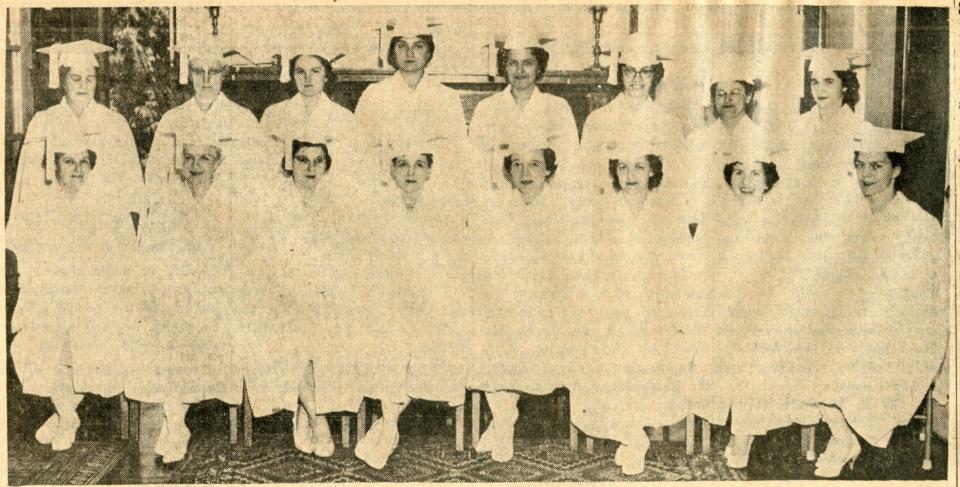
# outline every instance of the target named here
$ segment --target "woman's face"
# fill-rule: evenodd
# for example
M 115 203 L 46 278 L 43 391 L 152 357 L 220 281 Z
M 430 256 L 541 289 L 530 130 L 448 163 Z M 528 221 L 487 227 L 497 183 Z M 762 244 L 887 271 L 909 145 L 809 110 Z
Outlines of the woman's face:
M 418 37 L 403 37 L 395 43 L 394 50 L 394 58 L 400 71 L 410 73 L 420 72 L 424 70 L 430 60 L 429 46 L 426 41 Z
M 315 189 L 320 178 L 325 175 L 326 165 L 328 157 L 323 148 L 318 146 L 305 146 L 300 148 L 293 157 L 293 178 L 296 186 L 311 193 Z
M 420 153 L 417 157 L 403 155 L 397 157 L 391 166 L 391 176 L 397 187 L 402 191 L 409 194 L 415 194 L 421 192 L 427 182 L 430 178 L 431 170 L 427 157 Z
M 221 91 L 224 78 L 226 74 L 226 67 L 221 63 L 223 62 L 200 59 L 190 61 L 190 82 L 194 89 L 196 98 L 204 105 L 210 104 L 214 101 Z
M 327 77 L 326 71 L 323 65 L 317 57 L 310 55 L 302 55 L 297 58 L 294 68 L 294 78 L 298 92 L 305 97 L 311 97 L 323 93 Z
M 752 101 L 752 95 L 748 95 L 743 84 L 737 81 L 725 81 L 717 83 L 713 102 L 715 110 L 720 114 L 720 118 L 724 120 L 731 121 L 735 120 L 745 113 L 747 105 Z
M 654 74 L 653 66 L 648 66 L 640 68 L 624 64 L 621 69 L 622 76 L 624 87 L 624 93 L 630 97 L 640 97 L 645 98 L 649 96 L 649 92 Z
M 214 174 L 222 160 L 222 153 L 219 147 L 213 145 L 191 144 L 184 144 L 182 150 L 183 162 L 180 175 L 181 179 L 191 192 L 195 198 L 201 198 L 212 185 Z
M 57 181 L 64 192 L 71 194 L 76 194 L 81 188 L 86 180 L 89 173 L 93 167 L 93 157 L 91 151 L 86 150 L 76 152 L 55 154 L 56 174 Z
M 507 79 L 513 89 L 518 90 L 523 90 L 530 89 L 536 82 L 538 67 L 537 60 L 531 49 L 509 49 L 507 53 L 506 71 Z
M 543 150 L 538 149 L 522 153 L 511 155 L 510 168 L 511 183 L 521 194 L 527 203 L 533 201 L 543 190 L 546 184 L 546 178 L 548 174 Z
M 811 73 L 811 91 L 817 105 L 822 108 L 832 108 L 841 106 L 843 102 L 843 90 L 841 81 L 832 70 L 825 72 L 821 72 Z
M 79 68 L 70 68 L 65 76 L 64 85 L 64 95 L 69 103 L 83 106 L 93 100 L 96 89 L 97 82 L 95 68 L 91 66 Z
M 653 173 L 645 156 L 633 159 L 621 159 L 618 163 L 616 170 L 617 177 L 623 192 L 632 195 L 641 195 L 647 193 L 649 180 Z
M 886 191 L 893 191 L 895 179 L 900 175 L 900 168 L 893 166 L 889 158 L 885 152 L 860 152 L 855 160 L 855 166 L 857 173 L 859 185 L 864 196 L 868 198 L 877 195 Z
M 734 165 L 731 177 L 730 187 L 738 201 L 744 204 L 751 203 L 759 204 L 762 201 L 764 193 L 767 189 L 765 173 L 761 163 L 756 161 L 747 163 L 739 162 Z

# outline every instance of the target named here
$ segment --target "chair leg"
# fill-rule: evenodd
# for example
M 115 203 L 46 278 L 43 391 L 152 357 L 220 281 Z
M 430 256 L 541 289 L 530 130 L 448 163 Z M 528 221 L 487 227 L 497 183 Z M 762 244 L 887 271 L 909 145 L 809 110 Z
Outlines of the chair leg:
M 350 448 L 350 416 L 346 414 L 341 414 L 341 446 L 344 448 Z
M 925 415 L 925 423 L 924 430 L 925 434 L 924 443 L 924 458 L 922 464 L 922 469 L 926 471 L 932 470 L 932 412 L 933 407 L 932 400 L 932 392 L 928 391 L 926 396 Z
M 702 450 L 705 454 L 711 451 L 711 428 L 712 426 L 710 422 L 704 419 L 702 421 Z
M 361 400 L 357 415 L 357 441 L 359 442 L 365 435 L 366 426 L 367 410 L 367 402 L 365 398 Z
M 591 455 L 594 451 L 594 439 L 591 437 L 587 436 L 585 440 L 585 449 L 587 453 L 591 453 Z
M 238 406 L 234 405 L 229 405 L 229 434 L 230 444 L 233 445 L 237 444 L 239 435 L 238 432 L 239 428 L 238 413 Z
M 465 405 L 462 404 L 455 407 L 455 447 L 457 452 L 463 452 L 464 450 L 465 414 L 464 413 Z
M 652 428 L 650 437 L 651 441 L 662 441 L 665 436 L 665 428 L 656 427 Z
M 579 437 L 579 431 L 573 423 L 570 423 L 569 441 L 569 445 L 570 449 L 575 451 L 578 449 Z
M 140 438 L 141 416 L 141 402 L 128 400 L 129 408 L 129 439 L 135 443 L 133 444 L 139 444 Z
M 812 425 L 803 428 L 807 433 L 806 448 L 807 446 L 805 456 L 806 460 L 811 462 L 816 460 L 817 457 L 816 452 L 816 425 Z
M 695 440 L 695 415 L 689 413 L 686 420 L 686 454 L 691 456 L 694 452 Z
M 242 402 L 241 407 L 243 422 L 242 434 L 243 442 L 243 446 L 248 447 L 252 446 L 252 439 L 253 435 L 252 426 L 252 409 L 250 405 L 249 398 L 247 391 L 246 385 L 244 385 Z
M 122 440 L 128 440 L 129 438 L 130 423 L 129 408 L 129 404 L 125 395 L 121 393 L 119 396 L 120 410 L 119 426 L 120 432 L 120 436 Z
M 479 440 L 481 423 L 480 419 L 481 417 L 481 397 L 479 391 L 471 391 L 471 447 L 475 450 Z

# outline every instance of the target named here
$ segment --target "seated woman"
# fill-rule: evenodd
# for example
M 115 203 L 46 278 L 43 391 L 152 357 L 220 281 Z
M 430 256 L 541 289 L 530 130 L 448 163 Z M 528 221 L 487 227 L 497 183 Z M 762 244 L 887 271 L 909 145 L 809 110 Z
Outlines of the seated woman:
M 689 335 L 692 350 L 696 350 L 691 377 L 691 401 L 693 412 L 714 424 L 726 424 L 728 416 L 732 413 L 731 430 L 733 434 L 724 453 L 730 468 L 746 468 L 753 436 L 791 423 L 785 408 L 785 390 L 775 390 L 771 370 L 785 370 L 777 345 L 784 335 L 783 317 L 772 316 L 769 294 L 760 294 L 757 290 L 787 278 L 783 264 L 777 260 L 783 227 L 777 222 L 786 219 L 779 201 L 772 195 L 779 178 L 776 165 L 765 151 L 755 149 L 731 156 L 732 161 L 723 166 L 723 177 L 731 196 L 698 227 L 695 248 L 700 257 L 694 260 L 699 266 L 693 273 L 702 291 L 695 296 L 703 301 L 695 307 L 706 310 L 697 329 Z
M 903 156 L 905 145 L 923 134 L 867 126 L 857 139 L 854 161 L 861 192 L 872 214 L 848 230 L 847 257 L 844 267 L 835 269 L 839 278 L 825 284 L 823 291 L 803 298 L 803 304 L 817 307 L 816 319 L 810 321 L 802 355 L 819 357 L 793 391 L 806 403 L 814 405 L 832 433 L 828 446 L 817 460 L 815 474 L 820 477 L 837 477 L 849 462 L 851 466 L 861 451 L 858 435 L 875 447 L 886 448 L 895 427 L 909 423 L 943 362 L 949 334 L 948 297 L 949 266 L 943 231 L 936 219 L 896 189 L 901 172 L 909 168 Z
M 437 140 L 412 142 L 403 147 L 392 148 L 390 176 L 394 185 L 380 190 L 374 198 L 381 223 L 379 259 L 383 259 L 378 274 L 378 285 L 388 294 L 379 303 L 389 314 L 384 329 L 376 333 L 382 341 L 379 350 L 387 343 L 398 352 L 404 374 L 392 379 L 400 379 L 399 388 L 386 383 L 381 384 L 382 395 L 370 396 L 381 400 L 383 417 L 374 423 L 366 436 L 358 442 L 355 455 L 378 470 L 383 467 L 399 440 L 397 418 L 412 398 L 442 402 L 455 406 L 464 402 L 467 360 L 462 354 L 470 339 L 468 321 L 464 315 L 450 310 L 469 310 L 469 250 L 465 244 L 466 220 L 467 214 L 462 193 L 454 183 L 465 179 L 452 171 L 449 144 Z M 410 258 L 429 251 L 429 266 L 419 257 Z M 380 380 L 391 380 L 390 375 L 383 375 Z
M 246 172 L 250 167 L 245 144 L 220 140 L 212 131 L 190 130 L 167 135 L 158 134 L 156 138 L 171 138 L 175 149 L 173 161 L 151 158 L 159 164 L 169 164 L 169 183 L 158 187 L 151 202 L 151 211 L 142 228 L 140 246 L 144 273 L 154 277 L 144 283 L 143 315 L 131 343 L 141 364 L 136 373 L 128 375 L 127 396 L 141 401 L 163 403 L 166 417 L 155 450 L 168 463 L 181 460 L 186 454 L 190 433 L 184 421 L 189 404 L 215 398 L 230 404 L 240 404 L 245 365 L 237 351 L 237 341 L 265 323 L 263 309 L 271 309 L 272 278 L 263 268 L 257 235 L 263 230 L 253 210 L 260 207 Z M 166 172 L 162 166 L 156 168 L 158 175 Z
M 666 298 L 674 289 L 685 289 L 683 268 L 691 238 L 682 220 L 658 190 L 664 177 L 663 161 L 654 145 L 620 142 L 609 163 L 609 184 L 603 196 L 596 196 L 593 232 L 594 308 L 589 316 L 599 327 L 592 327 L 592 338 L 584 341 L 573 362 L 579 370 L 572 371 L 567 384 L 571 392 L 571 420 L 584 434 L 621 441 L 614 460 L 627 476 L 644 472 L 645 456 L 650 443 L 643 427 L 670 426 L 686 416 L 684 386 L 676 380 L 685 376 L 690 362 L 681 340 L 684 331 L 679 319 L 682 315 L 675 299 Z
M 27 155 L 42 155 L 26 145 L 23 150 L 10 219 L 6 232 L 7 247 L 17 254 L 20 293 L 13 314 L 11 356 L 24 393 L 50 398 L 56 410 L 35 433 L 37 441 L 59 451 L 73 446 L 80 423 L 76 410 L 85 392 L 108 397 L 121 393 L 128 360 L 124 331 L 135 322 L 132 303 L 128 302 L 126 288 L 134 277 L 130 269 L 136 243 L 126 201 L 116 196 L 124 189 L 111 184 L 117 175 L 98 174 L 118 167 L 101 166 L 87 139 L 72 139 L 64 135 L 47 139 L 46 163 L 33 165 Z
M 588 237 L 584 227 L 588 219 L 573 192 L 562 194 L 549 185 L 557 170 L 553 151 L 543 134 L 516 131 L 503 162 L 503 175 L 513 190 L 501 193 L 490 192 L 488 201 L 476 207 L 471 222 L 476 263 L 474 271 L 473 312 L 474 328 L 470 377 L 471 388 L 485 391 L 494 418 L 479 440 L 477 451 L 490 451 L 495 462 L 507 462 L 514 456 L 513 438 L 519 392 L 541 395 L 547 394 L 564 385 L 566 364 L 579 335 L 588 334 L 590 330 L 575 321 L 587 311 L 581 296 L 588 295 L 586 287 Z

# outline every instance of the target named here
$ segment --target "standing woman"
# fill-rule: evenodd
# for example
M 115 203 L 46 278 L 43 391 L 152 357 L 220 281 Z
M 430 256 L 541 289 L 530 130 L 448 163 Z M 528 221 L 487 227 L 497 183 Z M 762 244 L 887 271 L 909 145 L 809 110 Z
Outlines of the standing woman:
M 466 125 L 461 101 L 457 92 L 426 75 L 427 68 L 433 58 L 436 48 L 431 28 L 424 20 L 409 20 L 394 23 L 390 38 L 387 61 L 396 71 L 392 76 L 369 86 L 360 97 L 355 112 L 359 124 L 368 139 L 368 146 L 377 157 L 367 163 L 371 166 L 364 171 L 370 175 L 367 179 L 386 187 L 390 184 L 391 155 L 389 148 L 399 146 L 411 140 L 443 140 L 454 149 L 453 153 L 467 153 Z M 455 172 L 468 173 L 470 167 L 464 162 Z
M 659 189 L 664 177 L 664 163 L 659 149 L 647 143 L 620 140 L 608 163 L 608 185 L 604 195 L 591 195 L 598 200 L 593 224 L 594 278 L 597 298 L 592 316 L 594 338 L 583 342 L 576 359 L 570 361 L 581 369 L 570 375 L 571 421 L 588 435 L 620 441 L 615 460 L 626 476 L 643 473 L 646 453 L 651 443 L 643 428 L 666 426 L 682 420 L 687 410 L 684 384 L 675 382 L 687 374 L 691 358 L 685 352 L 679 290 L 686 289 L 682 264 L 687 261 L 691 239 L 687 229 Z
M 515 133 L 510 139 L 510 149 L 498 151 L 503 155 L 501 166 L 504 182 L 512 188 L 509 192 L 488 192 L 488 198 L 476 207 L 471 220 L 476 256 L 473 315 L 475 330 L 469 383 L 471 388 L 484 391 L 494 419 L 481 436 L 477 446 L 478 451 L 489 451 L 496 462 L 508 462 L 514 455 L 514 426 L 519 414 L 517 404 L 520 392 L 543 396 L 565 385 L 572 347 L 590 335 L 592 328 L 576 322 L 579 317 L 586 316 L 590 290 L 586 283 L 589 261 L 589 243 L 584 205 L 574 197 L 578 192 L 554 187 L 552 181 L 558 169 L 555 153 L 542 133 Z
M 6 238 L 8 248 L 18 256 L 20 295 L 11 321 L 15 335 L 10 352 L 25 393 L 50 397 L 57 411 L 36 431 L 36 440 L 57 450 L 70 449 L 81 421 L 75 410 L 86 392 L 108 397 L 122 392 L 126 363 L 122 335 L 134 320 L 122 287 L 131 281 L 127 266 L 131 264 L 136 240 L 130 212 L 142 213 L 142 176 L 133 137 L 123 117 L 94 101 L 98 65 L 95 55 L 111 48 L 86 40 L 40 49 L 50 55 L 50 87 L 63 86 L 64 97 L 58 105 L 38 113 L 29 125 L 20 157 Z
M 618 154 L 618 141 L 640 138 L 643 142 L 658 146 L 660 152 L 673 149 L 682 140 L 683 134 L 679 120 L 656 102 L 657 88 L 665 74 L 662 56 L 649 45 L 644 34 L 636 33 L 624 38 L 619 52 L 618 61 L 611 65 L 607 83 L 616 85 L 622 90 L 613 101 L 591 113 L 585 122 L 580 150 L 580 158 L 587 176 L 591 177 L 598 192 L 609 191 L 608 161 L 617 158 L 610 156 Z M 682 173 L 667 170 L 675 179 Z
M 544 134 L 556 154 L 558 167 L 565 167 L 564 171 L 572 174 L 575 167 L 579 139 L 576 124 L 570 107 L 566 100 L 557 96 L 541 92 L 536 84 L 545 76 L 550 56 L 542 46 L 547 42 L 531 30 L 518 30 L 509 35 L 502 50 L 497 51 L 497 73 L 507 79 L 508 85 L 504 90 L 481 101 L 476 107 L 470 124 L 470 137 L 473 147 L 481 161 L 478 165 L 483 172 L 479 176 L 487 187 L 511 189 L 502 179 L 502 159 L 498 156 L 502 150 L 510 150 L 508 140 L 514 131 L 537 131 Z
M 923 134 L 868 126 L 857 138 L 855 164 L 860 189 L 870 211 L 865 220 L 847 228 L 848 254 L 843 267 L 833 270 L 841 276 L 830 284 L 827 292 L 843 296 L 842 300 L 824 299 L 823 295 L 805 297 L 809 306 L 819 305 L 817 317 L 807 322 L 810 336 L 803 342 L 810 347 L 804 354 L 820 358 L 795 392 L 808 403 L 815 405 L 832 433 L 826 450 L 817 459 L 815 474 L 820 477 L 837 477 L 847 463 L 853 464 L 861 450 L 858 435 L 875 447 L 886 448 L 895 427 L 909 423 L 942 365 L 949 336 L 949 266 L 942 228 L 932 216 L 897 190 L 897 180 L 908 167 L 904 159 L 905 145 Z
M 327 95 L 335 87 L 336 75 L 332 68 L 332 62 L 312 48 L 295 46 L 286 50 L 281 69 L 280 82 L 294 85 L 296 93 L 292 98 L 270 106 L 264 111 L 260 124 L 264 134 L 273 141 L 271 163 L 276 171 L 281 171 L 284 165 L 292 163 L 283 159 L 293 157 L 289 152 L 293 140 L 318 141 L 317 134 L 323 134 L 324 140 L 337 141 L 337 144 L 326 144 L 339 149 L 338 153 L 329 154 L 331 158 L 337 161 L 337 172 L 356 171 L 363 158 L 357 156 L 360 148 L 357 123 L 352 112 L 331 100 Z M 343 56 L 336 56 L 334 61 Z

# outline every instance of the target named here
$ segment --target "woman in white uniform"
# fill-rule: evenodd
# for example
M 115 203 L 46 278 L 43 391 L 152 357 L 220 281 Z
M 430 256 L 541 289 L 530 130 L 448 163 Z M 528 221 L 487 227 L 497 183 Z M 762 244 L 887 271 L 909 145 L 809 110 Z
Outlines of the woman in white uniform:
M 91 41 L 80 41 L 39 50 L 51 55 L 50 86 L 63 86 L 64 97 L 59 104 L 38 113 L 29 124 L 19 160 L 10 217 L 6 232 L 7 247 L 17 255 L 20 293 L 12 319 L 12 329 L 16 334 L 10 350 L 24 393 L 50 397 L 57 410 L 34 435 L 41 444 L 51 444 L 54 450 L 70 449 L 81 421 L 75 411 L 85 392 L 109 397 L 122 392 L 126 358 L 122 335 L 135 319 L 122 286 L 129 282 L 135 238 L 130 212 L 143 213 L 143 187 L 139 161 L 131 132 L 122 116 L 94 102 L 98 66 L 95 55 L 111 48 Z
M 556 153 L 556 164 L 571 175 L 578 165 L 576 161 L 579 138 L 576 124 L 571 108 L 565 99 L 541 91 L 537 85 L 546 73 L 550 56 L 539 37 L 532 30 L 518 30 L 510 34 L 497 56 L 497 74 L 506 78 L 508 85 L 504 90 L 482 100 L 476 107 L 470 125 L 470 141 L 479 158 L 478 165 L 481 186 L 510 191 L 510 185 L 504 185 L 501 172 L 502 159 L 499 155 L 502 150 L 509 150 L 509 142 L 512 133 L 518 130 L 538 131 L 544 134 Z
M 422 20 L 406 19 L 396 23 L 391 33 L 387 57 L 388 63 L 397 70 L 392 76 L 367 87 L 359 99 L 355 112 L 358 122 L 368 141 L 367 147 L 377 156 L 370 158 L 366 172 L 371 180 L 385 187 L 390 185 L 391 154 L 389 148 L 401 146 L 411 140 L 444 140 L 455 154 L 467 154 L 466 125 L 461 101 L 457 92 L 427 75 L 427 69 L 437 47 L 430 27 Z M 469 159 L 464 157 L 462 162 L 458 160 L 455 173 L 470 174 Z
M 554 153 L 543 133 L 515 133 L 501 161 L 504 180 L 514 189 L 505 193 L 489 193 L 487 200 L 476 206 L 470 227 L 475 227 L 473 247 L 476 253 L 473 317 L 475 325 L 470 377 L 470 388 L 485 391 L 493 419 L 478 441 L 477 451 L 490 451 L 494 461 L 507 462 L 513 457 L 514 425 L 518 417 L 519 392 L 544 396 L 565 385 L 572 347 L 591 333 L 590 327 L 576 323 L 577 317 L 585 316 L 589 290 L 585 283 L 589 268 L 589 235 L 585 205 L 577 199 L 574 191 L 563 191 L 553 186 L 551 182 L 558 169 Z
M 471 341 L 468 315 L 453 310 L 469 310 L 470 250 L 466 247 L 467 209 L 463 195 L 464 180 L 450 164 L 453 155 L 442 141 L 415 141 L 389 150 L 395 155 L 391 160 L 391 186 L 380 190 L 373 198 L 383 225 L 380 235 L 382 265 L 379 286 L 391 295 L 379 304 L 388 309 L 390 317 L 381 325 L 389 330 L 383 339 L 390 338 L 389 347 L 401 352 L 405 371 L 398 397 L 379 397 L 384 415 L 372 425 L 369 433 L 358 444 L 354 454 L 374 468 L 382 469 L 399 440 L 397 418 L 412 398 L 442 402 L 455 406 L 462 404 L 465 392 L 467 359 L 463 353 Z
M 682 180 L 666 181 L 664 189 L 678 192 L 685 200 L 687 223 L 697 224 L 702 220 L 709 219 L 711 210 L 718 208 L 729 191 L 722 179 L 717 176 L 733 155 L 766 145 L 766 133 L 750 118 L 754 107 L 754 94 L 760 83 L 755 74 L 761 63 L 752 57 L 729 54 L 722 54 L 712 60 L 709 84 L 710 101 L 714 120 L 705 127 L 692 133 L 685 142 L 686 150 L 682 158 L 678 159 L 679 173 L 687 176 Z
M 847 255 L 843 267 L 835 270 L 840 276 L 824 292 L 843 295 L 843 300 L 828 300 L 820 293 L 803 300 L 809 306 L 819 306 L 804 344 L 809 348 L 803 353 L 820 358 L 803 382 L 793 389 L 807 402 L 816 405 L 831 431 L 830 443 L 817 460 L 815 475 L 822 477 L 837 477 L 848 463 L 852 464 L 861 451 L 858 435 L 871 445 L 882 448 L 887 446 L 894 428 L 909 423 L 943 363 L 948 337 L 948 263 L 942 229 L 934 218 L 896 189 L 897 181 L 908 168 L 903 157 L 906 144 L 923 134 L 869 127 L 856 136 L 855 166 L 861 191 L 871 211 L 864 221 L 847 228 Z
M 692 238 L 670 201 L 664 199 L 658 188 L 664 178 L 664 162 L 657 147 L 646 143 L 620 140 L 608 163 L 608 185 L 603 195 L 598 195 L 593 229 L 595 309 L 589 316 L 600 328 L 594 327 L 594 338 L 583 343 L 574 362 L 581 370 L 570 377 L 572 422 L 586 434 L 621 441 L 615 459 L 625 475 L 636 475 L 643 472 L 646 452 L 651 444 L 643 428 L 671 425 L 683 419 L 687 411 L 684 385 L 675 381 L 686 376 L 690 361 L 683 339 L 682 312 L 676 290 L 687 289 L 684 265 L 687 261 Z
M 145 288 L 145 309 L 135 345 L 145 364 L 144 373 L 129 377 L 127 396 L 140 401 L 163 403 L 165 419 L 155 450 L 169 464 L 185 457 L 190 433 L 184 421 L 189 404 L 215 398 L 232 405 L 241 403 L 243 365 L 235 351 L 236 337 L 243 337 L 244 329 L 264 324 L 256 322 L 265 308 L 250 309 L 251 300 L 243 299 L 244 293 L 260 293 L 256 285 L 269 286 L 269 279 L 250 281 L 246 273 L 256 262 L 261 223 L 256 216 L 263 203 L 260 188 L 268 171 L 262 167 L 265 141 L 253 114 L 224 97 L 220 91 L 228 68 L 222 56 L 223 48 L 211 41 L 185 53 L 181 81 L 189 80 L 196 94 L 184 104 L 167 112 L 161 119 L 151 148 L 147 171 L 149 214 L 139 241 L 148 275 L 165 276 L 151 281 Z
M 591 113 L 585 122 L 580 150 L 581 163 L 584 167 L 583 177 L 589 178 L 598 193 L 609 191 L 608 161 L 616 158 L 611 156 L 619 153 L 617 145 L 621 141 L 640 138 L 643 142 L 658 146 L 658 151 L 665 154 L 672 153 L 684 137 L 680 121 L 656 102 L 657 88 L 665 75 L 662 56 L 648 44 L 645 34 L 635 33 L 624 39 L 615 62 L 610 67 L 608 83 L 618 85 L 622 90 L 613 101 Z M 668 169 L 671 179 L 679 177 L 683 174 Z

